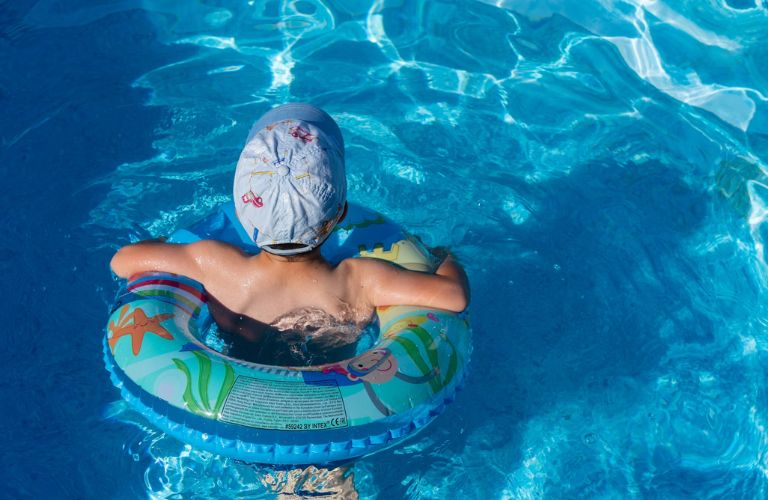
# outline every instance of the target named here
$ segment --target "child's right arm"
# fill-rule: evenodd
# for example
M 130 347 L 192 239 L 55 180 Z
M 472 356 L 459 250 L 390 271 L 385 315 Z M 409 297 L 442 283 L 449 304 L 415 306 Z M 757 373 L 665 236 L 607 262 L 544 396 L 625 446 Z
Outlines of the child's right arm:
M 211 291 L 217 289 L 217 285 L 237 275 L 244 257 L 241 251 L 224 243 L 211 240 L 204 240 L 189 244 L 172 244 L 151 240 L 128 245 L 120 249 L 113 257 L 110 264 L 114 273 L 120 277 L 128 279 L 134 275 L 146 272 L 159 271 L 183 275 L 202 283 Z
M 437 308 L 458 312 L 465 310 L 469 302 L 468 280 L 463 269 L 452 256 L 449 254 L 434 274 L 430 274 L 407 270 L 378 259 L 361 259 L 363 275 L 361 281 L 363 290 L 371 306 L 408 305 Z

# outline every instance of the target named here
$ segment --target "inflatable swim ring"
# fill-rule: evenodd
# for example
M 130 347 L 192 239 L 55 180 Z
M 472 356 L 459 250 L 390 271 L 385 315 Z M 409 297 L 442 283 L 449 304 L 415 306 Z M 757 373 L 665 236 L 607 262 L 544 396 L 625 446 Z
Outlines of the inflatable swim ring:
M 292 465 L 332 463 L 364 455 L 392 446 L 431 421 L 455 395 L 462 382 L 471 350 L 469 325 L 465 316 L 444 311 L 401 306 L 377 308 L 381 334 L 378 343 L 358 356 L 338 363 L 303 367 L 268 366 L 230 358 L 204 345 L 200 339 L 212 321 L 207 311 L 205 290 L 199 283 L 177 275 L 151 274 L 132 279 L 119 295 L 108 323 L 103 355 L 112 380 L 126 400 L 163 431 L 198 448 L 251 462 Z M 433 265 L 425 249 L 382 215 L 351 204 L 348 215 L 322 247 L 323 255 L 333 263 L 354 255 L 387 259 L 411 270 L 428 271 Z M 251 252 L 259 252 L 238 222 L 231 202 L 190 228 L 176 232 L 169 241 L 183 243 L 212 238 L 228 242 Z

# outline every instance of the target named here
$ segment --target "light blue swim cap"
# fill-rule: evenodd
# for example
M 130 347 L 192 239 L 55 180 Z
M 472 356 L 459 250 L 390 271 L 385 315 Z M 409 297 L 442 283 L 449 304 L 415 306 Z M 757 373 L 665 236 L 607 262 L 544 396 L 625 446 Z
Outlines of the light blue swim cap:
M 320 245 L 327 237 L 342 215 L 346 200 L 346 182 L 343 138 L 337 124 L 327 113 L 312 105 L 300 103 L 291 103 L 274 108 L 263 115 L 252 127 L 237 165 L 234 182 L 234 200 L 238 219 L 257 245 L 274 254 L 291 255 L 309 251 Z M 272 245 L 296 244 L 298 248 L 280 249 Z

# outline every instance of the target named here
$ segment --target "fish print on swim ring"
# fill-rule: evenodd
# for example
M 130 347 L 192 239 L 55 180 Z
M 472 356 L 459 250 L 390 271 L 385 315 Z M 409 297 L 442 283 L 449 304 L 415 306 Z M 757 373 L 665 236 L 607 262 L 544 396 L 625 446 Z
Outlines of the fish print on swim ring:
M 439 369 L 436 367 L 425 375 L 417 376 L 409 375 L 399 371 L 397 360 L 392 354 L 391 350 L 387 348 L 380 348 L 368 351 L 348 361 L 345 366 L 341 363 L 328 366 L 320 372 L 303 372 L 304 381 L 308 384 L 327 382 L 329 379 L 334 381 L 340 386 L 363 384 L 364 388 L 372 403 L 383 415 L 388 416 L 396 413 L 384 403 L 383 403 L 373 388 L 372 384 L 384 384 L 396 378 L 411 384 L 419 384 L 427 382 L 439 374 Z

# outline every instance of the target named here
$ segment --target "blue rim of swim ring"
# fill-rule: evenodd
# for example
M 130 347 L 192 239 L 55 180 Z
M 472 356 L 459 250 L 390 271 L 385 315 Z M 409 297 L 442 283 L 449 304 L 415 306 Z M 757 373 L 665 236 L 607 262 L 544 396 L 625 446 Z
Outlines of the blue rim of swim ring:
M 396 306 L 377 309 L 382 338 L 373 347 L 356 357 L 336 363 L 305 367 L 271 366 L 241 361 L 213 350 L 198 340 L 210 321 L 203 286 L 183 276 L 154 273 L 133 278 L 120 293 L 108 322 L 104 344 L 104 360 L 111 379 L 125 400 L 159 429 L 197 448 L 250 462 L 284 465 L 327 464 L 367 455 L 396 444 L 431 422 L 453 399 L 463 383 L 471 351 L 471 333 L 467 316 L 441 310 Z M 352 204 L 346 217 L 322 247 L 323 254 L 331 263 L 355 256 L 382 258 L 414 270 L 427 271 L 435 265 L 422 245 L 380 214 Z M 210 238 L 228 242 L 252 253 L 259 252 L 235 217 L 233 203 L 228 203 L 191 227 L 177 231 L 168 241 L 184 243 Z

